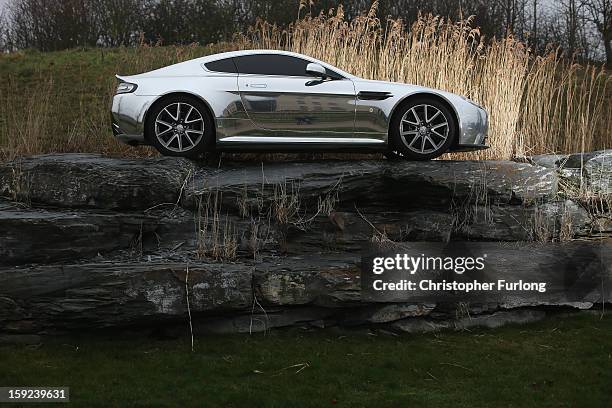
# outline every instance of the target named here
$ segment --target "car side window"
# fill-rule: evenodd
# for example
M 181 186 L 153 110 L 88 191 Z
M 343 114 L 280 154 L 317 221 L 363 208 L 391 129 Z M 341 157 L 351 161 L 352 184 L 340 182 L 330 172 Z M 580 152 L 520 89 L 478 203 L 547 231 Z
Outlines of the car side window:
M 236 74 L 237 72 L 236 66 L 232 57 L 209 62 L 204 65 L 209 71 L 227 73 L 232 73 Z
M 239 74 L 247 74 L 270 75 L 307 77 L 306 66 L 311 62 L 303 59 L 291 56 L 275 54 L 256 54 L 252 55 L 247 55 L 233 58 Z M 343 78 L 336 73 L 330 70 L 326 69 L 329 76 L 336 79 Z

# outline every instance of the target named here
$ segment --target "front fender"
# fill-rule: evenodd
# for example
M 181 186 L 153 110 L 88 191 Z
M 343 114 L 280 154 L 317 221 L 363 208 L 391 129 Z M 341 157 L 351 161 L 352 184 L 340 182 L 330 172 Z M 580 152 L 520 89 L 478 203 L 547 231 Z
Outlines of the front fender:
M 447 104 L 456 117 L 458 129 L 458 137 L 456 146 L 461 147 L 475 146 L 480 147 L 484 146 L 489 121 L 485 110 L 458 95 L 435 89 L 412 85 L 379 81 L 355 81 L 357 93 L 377 92 L 381 95 L 378 99 L 370 98 L 366 99 L 356 98 L 356 110 L 355 133 L 383 136 L 387 140 L 392 118 L 397 108 L 409 98 L 421 95 L 429 95 L 439 99 Z M 381 97 L 384 92 L 386 97 Z

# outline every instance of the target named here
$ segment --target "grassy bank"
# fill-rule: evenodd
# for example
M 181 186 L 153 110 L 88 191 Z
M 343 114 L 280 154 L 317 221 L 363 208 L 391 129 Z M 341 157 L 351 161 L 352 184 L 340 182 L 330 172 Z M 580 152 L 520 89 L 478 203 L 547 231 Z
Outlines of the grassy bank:
M 595 315 L 582 315 L 570 318 L 552 318 L 541 323 L 521 327 L 421 335 L 400 336 L 353 334 L 347 336 L 327 331 L 310 333 L 279 332 L 250 336 L 245 335 L 196 338 L 196 351 L 191 353 L 188 339 L 161 341 L 138 338 L 82 338 L 59 339 L 37 348 L 22 346 L 0 346 L 0 385 L 61 385 L 70 386 L 72 402 L 79 406 L 256 406 L 260 407 L 291 406 L 364 406 L 541 407 L 608 406 L 612 395 L 612 318 Z
M 54 152 L 99 152 L 107 154 L 134 155 L 149 155 L 154 153 L 149 149 L 135 149 L 123 146 L 114 140 L 110 131 L 110 106 L 116 83 L 115 74 L 135 74 L 218 51 L 216 47 L 143 47 L 133 48 L 97 49 L 83 49 L 44 53 L 29 50 L 0 56 L 0 157 L 10 158 L 15 155 Z
M 29 51 L 0 55 L 0 159 L 18 155 L 53 152 L 96 152 L 125 155 L 154 155 L 151 149 L 134 149 L 119 145 L 111 138 L 109 126 L 109 107 L 116 83 L 115 73 L 134 74 L 212 53 L 237 49 L 262 48 L 285 49 L 317 57 L 361 77 L 417 84 L 446 90 L 466 96 L 483 105 L 490 114 L 490 149 L 461 156 L 465 158 L 490 159 L 508 159 L 516 155 L 597 150 L 612 146 L 612 134 L 608 131 L 612 120 L 610 75 L 600 68 L 568 63 L 554 50 L 543 56 L 534 56 L 526 45 L 510 37 L 492 40 L 483 38 L 469 20 L 450 22 L 433 16 L 423 17 L 409 28 L 398 20 L 380 21 L 371 13 L 346 20 L 340 8 L 331 14 L 300 19 L 283 31 L 262 21 L 247 32 L 237 35 L 234 42 L 205 46 L 142 46 L 131 48 L 74 50 L 48 53 Z

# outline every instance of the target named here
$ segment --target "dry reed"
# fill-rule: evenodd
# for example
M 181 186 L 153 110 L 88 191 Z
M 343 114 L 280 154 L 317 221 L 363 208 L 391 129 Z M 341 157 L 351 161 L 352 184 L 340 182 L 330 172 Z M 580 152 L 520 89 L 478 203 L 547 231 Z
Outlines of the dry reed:
M 491 159 L 509 159 L 513 157 L 539 153 L 588 151 L 612 146 L 612 138 L 607 128 L 612 119 L 607 90 L 610 79 L 604 70 L 591 65 L 583 66 L 566 61 L 554 50 L 543 56 L 534 56 L 525 44 L 511 37 L 486 41 L 473 26 L 470 18 L 455 23 L 432 15 L 422 16 L 408 29 L 401 20 L 390 19 L 384 24 L 375 17 L 376 0 L 370 12 L 347 21 L 340 6 L 335 13 L 300 19 L 284 30 L 261 20 L 237 41 L 241 48 L 283 49 L 305 54 L 318 58 L 360 77 L 409 83 L 442 89 L 469 97 L 486 108 L 490 115 L 490 150 L 461 155 L 466 158 Z

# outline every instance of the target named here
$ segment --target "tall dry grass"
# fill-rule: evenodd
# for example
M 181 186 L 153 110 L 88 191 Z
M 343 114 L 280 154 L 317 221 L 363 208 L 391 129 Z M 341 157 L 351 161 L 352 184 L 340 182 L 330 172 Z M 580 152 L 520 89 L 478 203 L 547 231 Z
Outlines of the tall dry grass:
M 612 147 L 612 134 L 607 130 L 612 121 L 608 89 L 610 78 L 603 69 L 567 62 L 554 50 L 543 56 L 534 56 L 526 45 L 510 36 L 486 41 L 472 24 L 472 18 L 454 22 L 434 16 L 422 16 L 409 28 L 400 20 L 389 20 L 383 23 L 374 16 L 378 2 L 374 1 L 371 12 L 346 21 L 341 6 L 333 13 L 300 19 L 285 30 L 261 21 L 237 40 L 241 48 L 261 48 L 282 49 L 306 54 L 327 62 L 360 77 L 410 83 L 441 89 L 460 94 L 472 99 L 485 107 L 490 115 L 490 139 L 491 149 L 462 156 L 483 159 L 507 159 L 516 156 L 555 152 L 576 152 Z
M 534 56 L 525 44 L 511 37 L 487 40 L 482 37 L 470 18 L 455 23 L 433 16 L 422 16 L 409 27 L 400 20 L 381 21 L 374 16 L 378 2 L 374 1 L 369 13 L 347 20 L 341 7 L 327 14 L 301 18 L 285 29 L 260 21 L 246 33 L 238 34 L 233 42 L 202 47 L 197 45 L 164 47 L 142 44 L 138 47 L 91 51 L 64 66 L 72 69 L 40 73 L 26 84 L 0 71 L 0 160 L 25 154 L 78 151 L 120 155 L 155 155 L 151 149 L 134 149 L 115 142 L 110 133 L 108 113 L 115 85 L 114 73 L 131 74 L 146 71 L 211 53 L 248 48 L 284 49 L 306 54 L 323 60 L 361 77 L 410 83 L 441 89 L 464 95 L 483 105 L 489 112 L 491 149 L 452 157 L 487 159 L 507 159 L 517 156 L 556 152 L 578 152 L 612 147 L 612 133 L 608 130 L 612 120 L 610 76 L 603 69 L 570 63 L 554 50 L 543 56 Z M 78 61 L 89 57 L 96 54 L 96 62 Z M 18 54 L 0 57 L 20 59 Z
M 0 108 L 0 114 L 3 119 L 1 123 L 0 131 L 5 137 L 2 144 L 2 153 L 12 159 L 14 152 L 18 152 L 24 155 L 35 154 L 43 150 L 43 141 L 40 136 L 45 133 L 48 127 L 50 118 L 49 114 L 51 103 L 51 91 L 53 87 L 53 81 L 49 80 L 41 85 L 36 93 L 29 95 L 25 98 L 21 107 L 16 106 L 16 102 L 17 96 L 11 93 L 2 94 L 5 98 L 1 101 Z M 9 81 L 7 89 L 17 89 L 17 86 Z
M 518 142 L 520 149 L 528 154 L 547 152 L 576 152 L 587 151 L 605 147 L 612 148 L 612 134 L 609 127 L 612 123 L 612 114 L 609 83 L 610 76 L 596 67 L 563 62 L 555 51 L 545 56 L 535 58 L 527 74 L 520 118 L 518 128 L 521 136 Z

